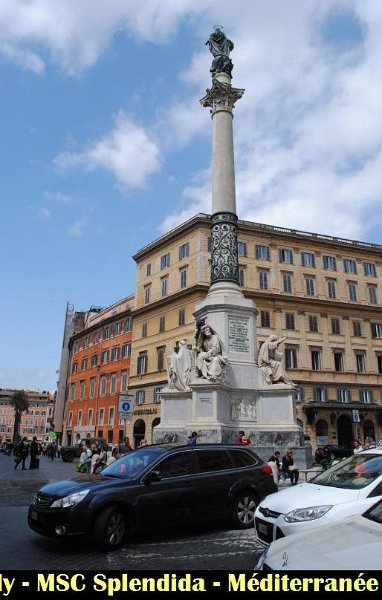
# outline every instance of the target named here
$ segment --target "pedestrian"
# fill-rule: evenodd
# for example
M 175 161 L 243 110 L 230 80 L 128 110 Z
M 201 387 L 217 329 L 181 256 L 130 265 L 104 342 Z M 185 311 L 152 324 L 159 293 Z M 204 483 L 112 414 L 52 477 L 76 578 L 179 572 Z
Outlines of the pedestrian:
M 118 457 L 120 457 L 126 454 L 131 451 L 132 451 L 132 448 L 130 442 L 129 437 L 125 437 L 123 442 L 118 445 Z
M 197 441 L 197 437 L 198 435 L 196 431 L 193 431 L 189 437 L 188 435 L 188 444 L 191 445 L 195 445 Z
M 251 439 L 245 436 L 245 432 L 241 430 L 242 431 L 239 431 L 237 439 L 235 440 L 235 444 L 240 445 L 250 445 L 251 443 Z
M 364 450 L 364 449 L 360 441 L 358 440 L 354 440 L 353 445 L 354 445 L 353 454 L 357 454 L 362 451 Z
M 29 454 L 29 447 L 28 438 L 24 437 L 21 442 L 17 448 L 15 452 L 15 467 L 13 468 L 17 469 L 18 465 L 22 462 L 22 470 L 26 470 L 25 462 Z
M 37 438 L 38 437 L 34 436 L 30 446 L 30 461 L 29 468 L 30 470 L 39 468 L 39 460 L 40 450 L 39 446 L 37 442 Z
M 299 477 L 299 473 L 298 468 L 294 465 L 293 452 L 290 448 L 287 448 L 284 455 L 282 459 L 282 470 L 290 479 L 292 485 L 296 485 L 298 481 Z

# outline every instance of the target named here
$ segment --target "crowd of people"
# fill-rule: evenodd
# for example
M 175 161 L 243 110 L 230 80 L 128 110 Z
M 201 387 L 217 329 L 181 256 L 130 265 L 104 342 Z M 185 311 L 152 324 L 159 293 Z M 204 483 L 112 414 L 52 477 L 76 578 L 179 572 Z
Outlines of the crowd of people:
M 16 470 L 21 463 L 21 470 L 34 469 L 39 469 L 39 464 L 40 456 L 45 456 L 53 460 L 55 457 L 60 458 L 60 446 L 52 442 L 42 442 L 38 441 L 35 435 L 31 441 L 25 436 L 14 443 L 10 440 L 6 440 L 2 442 L 0 448 L 1 452 L 9 456 L 14 456 L 14 469 Z M 28 464 L 27 459 L 30 459 Z

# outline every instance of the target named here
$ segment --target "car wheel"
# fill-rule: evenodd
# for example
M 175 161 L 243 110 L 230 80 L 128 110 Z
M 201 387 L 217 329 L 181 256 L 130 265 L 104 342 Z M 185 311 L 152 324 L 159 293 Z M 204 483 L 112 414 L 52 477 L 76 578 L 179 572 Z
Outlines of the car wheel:
M 106 550 L 113 550 L 119 547 L 124 541 L 127 531 L 127 523 L 125 514 L 119 507 L 111 506 L 102 511 L 97 518 L 94 526 L 93 533 L 99 548 Z
M 73 462 L 73 461 L 75 457 L 75 453 L 73 452 L 68 452 L 64 454 L 63 457 L 62 456 L 64 462 Z
M 235 498 L 232 509 L 232 522 L 234 526 L 241 529 L 245 529 L 250 528 L 254 526 L 254 518 L 255 512 L 257 505 L 257 501 L 255 496 L 252 492 L 244 491 Z

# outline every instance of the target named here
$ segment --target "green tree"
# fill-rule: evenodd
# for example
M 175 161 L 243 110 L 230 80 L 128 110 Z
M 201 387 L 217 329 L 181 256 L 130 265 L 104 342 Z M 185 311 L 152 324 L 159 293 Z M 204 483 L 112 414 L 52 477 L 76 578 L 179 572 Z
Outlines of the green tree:
M 18 390 L 20 391 L 15 391 L 11 399 L 10 404 L 14 407 L 15 413 L 13 433 L 13 438 L 14 444 L 20 438 L 19 431 L 22 414 L 24 412 L 28 412 L 30 404 L 28 398 L 26 394 L 23 390 Z

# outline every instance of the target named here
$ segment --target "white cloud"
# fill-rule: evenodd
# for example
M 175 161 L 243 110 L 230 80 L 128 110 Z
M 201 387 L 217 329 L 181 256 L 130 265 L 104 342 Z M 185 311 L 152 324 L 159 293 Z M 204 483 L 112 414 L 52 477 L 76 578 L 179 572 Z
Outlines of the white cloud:
M 144 187 L 149 177 L 160 169 L 160 153 L 157 144 L 143 127 L 134 123 L 132 119 L 121 110 L 115 119 L 115 125 L 112 131 L 98 141 L 93 142 L 87 149 L 79 153 L 63 152 L 55 158 L 55 165 L 63 170 L 78 168 L 90 171 L 97 169 L 102 169 L 111 173 L 115 177 L 122 188 L 139 188 Z
M 49 208 L 43 207 L 44 208 L 40 208 L 40 209 L 38 212 L 39 217 L 43 219 L 48 220 L 51 218 L 51 212 Z
M 83 232 L 89 220 L 85 217 L 81 217 L 83 218 L 78 219 L 75 221 L 69 226 L 68 231 L 69 235 L 78 237 L 78 236 L 82 235 Z
M 0 43 L 0 55 L 12 62 L 24 70 L 29 70 L 33 72 L 37 75 L 42 75 L 45 71 L 45 64 L 41 57 L 35 53 L 27 49 L 19 48 L 8 43 Z
M 72 198 L 68 195 L 61 192 L 52 192 L 47 190 L 43 192 L 43 194 L 44 198 L 48 199 L 60 204 L 66 204 L 72 202 Z

